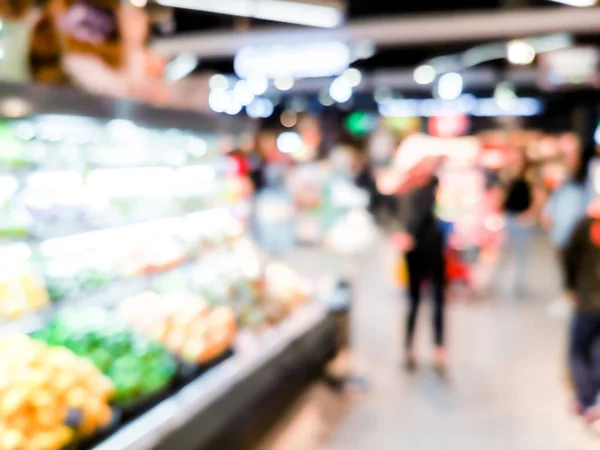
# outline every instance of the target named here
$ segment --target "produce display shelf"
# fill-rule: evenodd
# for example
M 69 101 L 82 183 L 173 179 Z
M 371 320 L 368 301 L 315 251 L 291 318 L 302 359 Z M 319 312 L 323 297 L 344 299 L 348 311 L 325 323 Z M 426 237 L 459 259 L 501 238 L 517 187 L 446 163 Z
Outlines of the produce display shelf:
M 303 307 L 277 326 L 261 334 L 246 340 L 246 345 L 238 349 L 232 357 L 219 364 L 141 416 L 127 424 L 93 450 L 149 450 L 153 449 L 194 450 L 215 448 L 210 444 L 230 430 L 233 423 L 247 412 L 258 414 L 255 404 L 270 395 L 277 395 L 277 386 L 293 377 L 295 373 L 309 367 L 323 366 L 335 350 L 334 329 L 332 319 L 324 307 L 316 302 Z
M 79 307 L 79 306 L 92 307 L 111 307 L 116 305 L 125 298 L 135 295 L 144 290 L 151 288 L 154 281 L 174 270 L 179 271 L 185 271 L 194 267 L 197 262 L 197 260 L 186 262 L 171 269 L 141 276 L 133 278 L 116 281 L 101 289 L 93 293 L 87 294 L 70 299 L 61 300 L 40 311 L 33 313 L 22 319 L 14 321 L 0 321 L 0 337 L 17 333 L 22 333 L 29 334 L 40 329 L 51 320 L 53 316 L 63 309 Z

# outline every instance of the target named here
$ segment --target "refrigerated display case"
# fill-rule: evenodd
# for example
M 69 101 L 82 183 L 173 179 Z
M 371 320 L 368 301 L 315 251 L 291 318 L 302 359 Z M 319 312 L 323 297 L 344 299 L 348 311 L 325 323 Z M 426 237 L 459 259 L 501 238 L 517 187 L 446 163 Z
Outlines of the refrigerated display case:
M 0 233 L 0 369 L 11 375 L 3 382 L 0 409 L 0 448 L 101 448 L 120 449 L 163 448 L 209 448 L 245 411 L 252 410 L 266 396 L 276 395 L 294 371 L 315 374 L 334 350 L 327 310 L 311 300 L 310 284 L 286 266 L 267 260 L 245 234 L 248 193 L 219 146 L 219 131 L 185 131 L 142 126 L 131 120 L 41 114 L 3 121 L 0 150 L 0 200 L 4 226 Z

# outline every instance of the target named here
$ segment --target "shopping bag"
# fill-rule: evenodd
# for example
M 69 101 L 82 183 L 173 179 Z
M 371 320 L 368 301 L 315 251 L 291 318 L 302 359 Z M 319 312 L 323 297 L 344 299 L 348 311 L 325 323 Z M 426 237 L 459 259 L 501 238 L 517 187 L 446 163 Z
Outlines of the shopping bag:
M 396 260 L 394 270 L 394 280 L 397 286 L 405 289 L 408 285 L 408 270 L 406 260 L 403 255 L 399 255 Z

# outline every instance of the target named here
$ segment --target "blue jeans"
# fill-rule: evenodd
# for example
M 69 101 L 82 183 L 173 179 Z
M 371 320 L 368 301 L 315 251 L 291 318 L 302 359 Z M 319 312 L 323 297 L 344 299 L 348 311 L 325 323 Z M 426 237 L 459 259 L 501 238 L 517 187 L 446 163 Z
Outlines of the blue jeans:
M 594 316 L 588 316 L 580 312 L 576 312 L 573 318 L 570 330 L 569 355 L 571 375 L 572 375 L 578 402 L 585 409 L 595 406 L 600 392 L 600 371 L 596 369 L 594 354 L 594 348 L 600 337 L 600 317 Z
M 524 288 L 527 278 L 527 270 L 529 253 L 534 234 L 534 226 L 529 224 L 523 224 L 518 221 L 516 216 L 512 215 L 505 216 L 506 226 L 505 228 L 506 232 L 505 241 L 501 259 L 498 269 L 506 265 L 509 259 L 514 259 L 516 268 L 516 272 L 514 280 L 513 289 L 518 292 L 522 292 Z

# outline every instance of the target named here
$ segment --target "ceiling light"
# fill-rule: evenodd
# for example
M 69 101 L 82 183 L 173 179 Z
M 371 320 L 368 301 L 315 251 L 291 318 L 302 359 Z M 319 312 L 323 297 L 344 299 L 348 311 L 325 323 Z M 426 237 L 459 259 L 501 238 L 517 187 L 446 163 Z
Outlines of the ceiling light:
M 296 112 L 291 110 L 287 110 L 282 113 L 282 114 L 280 119 L 283 126 L 287 128 L 291 128 L 295 126 L 297 124 L 298 120 L 298 116 Z
M 342 77 L 337 77 L 333 82 L 330 88 L 329 93 L 332 99 L 339 103 L 344 103 L 350 100 L 352 96 L 353 92 L 352 87 L 350 83 L 346 78 Z
M 236 83 L 233 91 L 233 95 L 236 102 L 243 106 L 248 106 L 254 100 L 255 96 L 249 83 L 245 80 L 241 80 Z
M 331 97 L 328 90 L 324 90 L 320 92 L 319 97 L 319 102 L 324 106 L 329 107 L 327 106 L 332 106 L 335 102 Z
M 288 91 L 292 89 L 295 83 L 294 79 L 291 77 L 281 77 L 274 80 L 274 86 L 281 91 Z
M 285 132 L 280 135 L 277 139 L 277 146 L 282 153 L 290 154 L 300 152 L 302 149 L 303 143 L 302 139 L 298 133 L 294 132 Z
M 354 68 L 349 68 L 351 69 L 347 69 L 343 74 L 343 77 L 349 82 L 351 87 L 355 87 L 359 86 L 362 81 L 362 74 L 358 69 Z
M 550 0 L 552 1 L 563 4 L 571 6 L 580 7 L 590 7 L 595 5 L 596 4 L 596 0 Z
M 517 97 L 514 86 L 511 83 L 505 82 L 498 84 L 494 92 L 494 98 L 498 106 L 501 110 L 506 112 L 510 112 L 514 110 L 517 103 Z
M 237 77 L 247 79 L 252 76 L 259 75 L 271 79 L 287 76 L 298 78 L 308 78 L 327 77 L 339 75 L 347 69 L 351 61 L 350 50 L 345 43 L 336 41 L 320 43 L 285 45 L 278 45 L 270 47 L 245 47 L 238 51 L 234 58 L 234 69 Z
M 415 82 L 421 85 L 425 85 L 430 84 L 435 80 L 436 75 L 436 71 L 434 67 L 430 65 L 423 65 L 416 68 L 413 75 Z
M 377 103 L 380 104 L 390 100 L 393 98 L 393 93 L 391 89 L 387 87 L 380 87 L 375 90 L 374 94 L 374 98 Z
M 134 6 L 140 8 L 144 8 L 147 4 L 147 0 L 130 0 L 130 3 Z
M 221 74 L 216 74 L 211 77 L 209 81 L 209 87 L 213 90 L 227 90 L 229 87 L 229 83 L 228 78 Z
M 531 63 L 534 61 L 536 54 L 535 49 L 528 43 L 524 41 L 520 40 L 512 40 L 507 45 L 507 58 L 510 63 L 518 65 L 526 65 Z
M 341 9 L 332 6 L 295 1 L 267 0 L 156 0 L 160 4 L 165 6 L 190 9 L 237 16 L 250 17 L 266 20 L 325 28 L 331 28 L 342 24 L 344 17 Z
M 254 118 L 268 118 L 273 114 L 274 110 L 274 105 L 272 101 L 268 99 L 262 98 L 256 98 L 251 104 L 246 107 L 246 111 L 249 117 Z
M 446 100 L 453 100 L 458 98 L 462 94 L 463 86 L 463 79 L 461 75 L 457 73 L 450 72 L 445 74 L 440 77 L 438 82 L 437 89 L 437 94 L 441 99 Z
M 233 93 L 222 89 L 215 89 L 210 92 L 209 97 L 209 106 L 214 112 L 221 113 L 225 111 L 230 103 Z
M 247 80 L 251 88 L 253 93 L 258 96 L 264 94 L 267 90 L 269 85 L 269 81 L 266 77 L 259 75 L 252 75 L 247 78 Z

